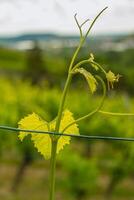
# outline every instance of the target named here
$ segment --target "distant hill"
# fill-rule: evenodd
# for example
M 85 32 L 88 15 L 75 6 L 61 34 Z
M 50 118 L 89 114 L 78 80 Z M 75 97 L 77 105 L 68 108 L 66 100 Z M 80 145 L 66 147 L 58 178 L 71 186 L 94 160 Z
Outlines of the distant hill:
M 6 37 L 3 37 L 5 36 L 0 37 L 0 42 L 15 42 L 28 41 L 32 40 L 33 42 L 33 40 L 42 41 L 59 40 L 74 39 L 79 39 L 79 36 L 74 35 L 73 37 L 73 35 L 69 36 L 64 36 L 48 33 L 29 33 L 28 34 L 24 34 L 8 37 L 10 36 Z
M 54 45 L 54 47 L 70 47 L 78 45 L 79 37 L 78 35 L 61 35 L 49 33 L 26 33 L 28 34 L 24 34 L 12 36 L 10 37 L 0 36 L 0 45 L 12 48 L 25 49 L 30 48 L 31 43 L 29 43 L 27 42 L 33 41 L 37 41 L 41 42 L 42 49 L 43 48 L 50 47 L 51 49 Z M 87 37 L 87 41 L 86 45 L 88 45 L 90 41 L 90 47 L 94 48 L 95 49 L 103 49 L 114 48 L 116 43 L 123 43 L 129 40 L 129 43 L 133 43 L 134 39 L 134 35 L 132 33 L 131 35 L 125 34 L 109 34 L 105 35 L 101 35 L 91 36 L 88 38 Z
M 17 35 L 13 36 L 9 37 L 10 36 L 4 37 L 6 36 L 0 36 L 0 42 L 17 42 L 24 41 L 35 40 L 42 41 L 59 40 L 78 40 L 79 38 L 79 36 L 77 35 L 61 35 L 49 33 L 29 33 L 25 34 Z M 110 34 L 108 35 L 99 35 L 93 36 L 90 38 L 99 39 L 97 40 L 108 39 L 112 39 L 114 40 L 126 37 L 128 35 L 124 34 L 119 35 L 121 34 L 116 35 L 118 34 L 113 35 L 115 34 L 110 35 Z

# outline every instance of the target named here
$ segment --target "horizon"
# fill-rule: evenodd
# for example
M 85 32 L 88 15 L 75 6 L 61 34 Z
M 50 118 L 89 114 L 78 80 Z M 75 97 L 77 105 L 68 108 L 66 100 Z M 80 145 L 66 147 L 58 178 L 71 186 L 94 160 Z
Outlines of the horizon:
M 65 33 L 55 32 L 51 32 L 35 31 L 31 32 L 25 31 L 25 32 L 10 34 L 5 34 L 1 35 L 0 33 L 0 38 L 11 38 L 24 36 L 29 35 L 49 35 L 61 37 L 78 37 L 80 36 L 79 33 Z M 134 30 L 133 32 L 129 31 L 131 32 L 107 32 L 101 33 L 91 34 L 91 37 L 112 36 L 123 36 L 132 35 L 134 34 Z

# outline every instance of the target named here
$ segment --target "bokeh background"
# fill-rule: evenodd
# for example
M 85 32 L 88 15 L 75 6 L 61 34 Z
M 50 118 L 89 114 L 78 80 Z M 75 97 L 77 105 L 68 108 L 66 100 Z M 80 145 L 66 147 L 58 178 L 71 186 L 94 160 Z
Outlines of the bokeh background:
M 73 53 L 79 42 L 79 33 L 73 17 L 76 12 L 80 22 L 88 18 L 92 20 L 100 10 L 106 6 L 109 7 L 96 23 L 78 57 L 77 62 L 82 59 L 88 57 L 91 52 L 94 54 L 96 61 L 103 65 L 107 71 L 111 70 L 122 75 L 119 83 L 115 85 L 114 89 L 108 93 L 103 109 L 108 111 L 119 112 L 134 112 L 134 23 L 134 0 L 93 0 L 27 0 L 1 0 L 0 3 L 0 109 L 0 125 L 5 125 L 17 127 L 18 121 L 23 117 L 33 112 L 38 114 L 49 121 L 56 117 L 61 95 L 66 78 L 68 67 Z M 134 144 L 129 142 L 88 141 L 83 139 L 72 139 L 71 145 L 67 146 L 57 157 L 56 178 L 56 200 L 62 200 L 130 200 L 134 199 Z M 49 162 L 37 153 L 33 146 L 32 142 L 27 137 L 22 144 L 17 137 L 17 133 L 13 133 L 0 130 L 0 199 L 5 200 L 44 200 L 48 199 L 49 179 Z M 134 137 L 134 117 L 116 117 L 104 116 L 97 114 L 91 118 L 80 123 L 79 126 L 81 134 L 92 135 L 129 137 Z M 66 105 L 74 114 L 75 118 L 85 114 L 95 108 L 101 97 L 101 92 L 92 96 L 88 89 L 86 84 L 83 79 L 76 77 L 71 86 Z

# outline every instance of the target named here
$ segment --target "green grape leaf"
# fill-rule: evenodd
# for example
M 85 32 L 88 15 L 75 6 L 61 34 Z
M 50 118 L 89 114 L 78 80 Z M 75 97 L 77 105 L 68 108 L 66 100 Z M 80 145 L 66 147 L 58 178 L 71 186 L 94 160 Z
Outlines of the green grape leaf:
M 29 134 L 31 134 L 31 140 L 33 141 L 34 145 L 43 156 L 47 159 L 49 159 L 51 151 L 51 145 L 50 147 L 51 141 L 51 139 L 49 135 L 47 134 L 34 133 L 26 132 L 20 132 L 18 137 L 21 141 Z M 19 124 L 19 128 L 24 129 L 38 130 L 43 131 L 48 131 L 48 123 L 40 118 L 37 114 L 33 113 L 24 118 L 20 120 L 18 124 Z
M 75 120 L 75 118 L 74 120 L 73 115 L 69 110 L 65 110 L 63 114 L 60 126 L 60 132 L 61 132 L 70 124 L 76 121 Z M 69 144 L 71 139 L 71 137 L 67 136 L 63 136 L 59 138 L 58 143 L 57 150 L 57 154 L 62 148 L 63 150 L 63 148 L 65 144 Z M 79 132 L 78 125 L 75 123 L 73 125 L 69 126 L 63 134 L 65 133 L 70 134 L 77 134 L 78 136 Z
M 49 123 L 40 118 L 37 114 L 33 113 L 24 118 L 20 120 L 19 124 L 19 128 L 23 129 L 27 129 L 45 131 L 54 131 L 55 129 L 56 124 L 56 120 L 53 120 L 53 121 Z M 18 137 L 21 141 L 29 134 L 31 134 L 31 140 L 33 141 L 34 145 L 43 156 L 47 159 L 49 159 L 51 156 L 51 147 L 52 143 L 50 135 L 48 134 L 34 133 L 20 132 Z M 64 129 L 66 127 L 71 123 L 75 122 L 75 121 L 72 114 L 69 110 L 65 110 L 63 113 L 60 126 L 60 131 L 58 132 L 62 132 Z M 60 136 L 58 140 L 57 151 L 58 154 L 59 152 L 65 145 L 70 143 L 71 137 L 68 136 Z M 79 134 L 79 130 L 77 124 L 75 123 L 74 124 L 67 128 L 65 132 L 66 133 L 71 134 L 71 133 L 75 134 Z M 64 133 L 62 134 L 64 135 Z
M 85 77 L 91 91 L 93 94 L 96 90 L 97 88 L 97 82 L 94 76 L 89 72 L 85 69 L 83 68 L 79 68 L 75 70 L 76 73 L 80 73 L 81 74 Z

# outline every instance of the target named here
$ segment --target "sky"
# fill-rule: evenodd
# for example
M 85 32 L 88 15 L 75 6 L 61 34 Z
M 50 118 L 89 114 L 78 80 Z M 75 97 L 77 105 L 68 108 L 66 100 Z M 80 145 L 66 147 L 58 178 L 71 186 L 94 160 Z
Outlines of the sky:
M 106 6 L 108 6 L 108 8 L 99 19 L 96 23 L 93 29 L 92 33 L 96 34 L 113 33 L 119 33 L 130 32 L 130 33 L 134 32 L 134 0 L 0 0 L 0 35 L 11 35 L 24 33 L 35 32 L 52 32 L 62 34 L 79 34 L 78 30 L 74 20 L 74 14 L 77 13 L 77 16 L 80 23 L 89 17 L 90 21 L 86 24 L 85 29 L 87 28 L 93 19 L 98 13 L 102 9 Z

